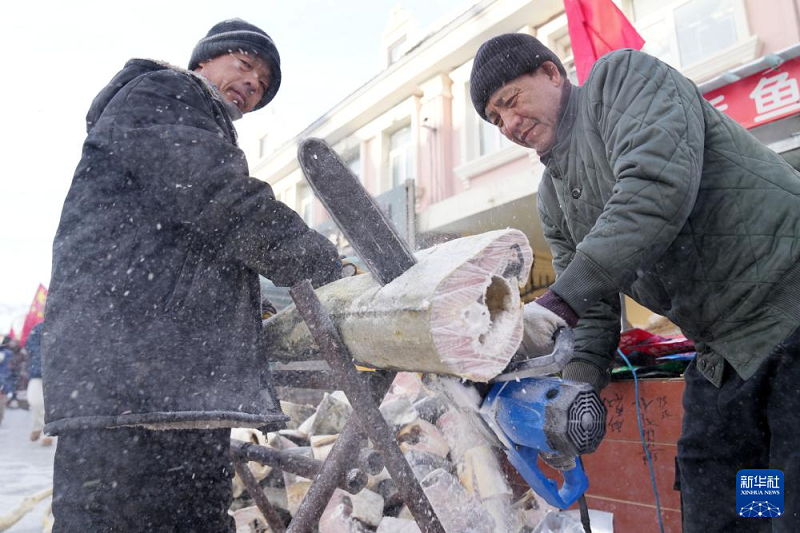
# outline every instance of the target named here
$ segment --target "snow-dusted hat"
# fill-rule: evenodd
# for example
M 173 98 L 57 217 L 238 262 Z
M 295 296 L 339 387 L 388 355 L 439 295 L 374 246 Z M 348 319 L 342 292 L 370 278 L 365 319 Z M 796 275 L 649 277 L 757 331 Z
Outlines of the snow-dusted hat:
M 268 64 L 271 70 L 271 76 L 268 88 L 262 98 L 254 108 L 256 110 L 263 107 L 273 99 L 279 88 L 281 81 L 280 58 L 278 51 L 273 41 L 268 34 L 256 26 L 238 18 L 234 18 L 218 23 L 211 28 L 205 37 L 198 42 L 193 50 L 189 64 L 189 70 L 193 70 L 199 66 L 200 62 L 214 58 L 224 54 L 241 50 L 254 53 Z
M 491 95 L 506 83 L 524 74 L 534 72 L 544 61 L 551 61 L 556 65 L 562 76 L 566 76 L 566 72 L 559 58 L 548 48 L 533 36 L 519 33 L 510 33 L 497 36 L 483 43 L 476 54 L 473 64 L 470 80 L 470 94 L 472 102 L 478 114 L 486 121 L 485 109 Z

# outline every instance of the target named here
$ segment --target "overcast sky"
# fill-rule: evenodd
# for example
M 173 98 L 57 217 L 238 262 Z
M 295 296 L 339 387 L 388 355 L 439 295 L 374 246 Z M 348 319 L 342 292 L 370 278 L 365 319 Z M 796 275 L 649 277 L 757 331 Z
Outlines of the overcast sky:
M 271 105 L 283 116 L 291 116 L 297 132 L 379 72 L 380 37 L 394 6 L 401 5 L 417 16 L 423 28 L 435 26 L 473 4 L 474 0 L 291 0 L 275 1 L 143 0 L 121 2 L 80 0 L 35 2 L 20 0 L 7 0 L 0 5 L 0 47 L 3 51 L 3 70 L 0 97 L 3 107 L 0 143 L 3 164 L 0 188 L 0 333 L 5 333 L 31 303 L 39 283 L 49 284 L 52 241 L 85 134 L 84 117 L 94 96 L 131 57 L 156 58 L 185 67 L 194 44 L 217 22 L 231 17 L 240 17 L 264 29 L 274 38 L 282 57 L 283 86 Z M 243 145 L 258 131 L 269 132 L 269 114 L 255 113 L 238 123 Z

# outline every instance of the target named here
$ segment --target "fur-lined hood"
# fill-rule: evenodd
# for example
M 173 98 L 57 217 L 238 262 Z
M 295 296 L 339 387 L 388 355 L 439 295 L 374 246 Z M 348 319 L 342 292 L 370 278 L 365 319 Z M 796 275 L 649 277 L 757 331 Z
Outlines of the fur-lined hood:
M 118 72 L 108 85 L 97 95 L 93 101 L 86 118 L 88 134 L 97 122 L 109 103 L 120 90 L 133 80 L 146 73 L 168 69 L 192 78 L 200 86 L 207 90 L 209 94 L 228 114 L 227 120 L 231 121 L 241 118 L 241 112 L 234 106 L 230 106 L 222 97 L 218 89 L 204 77 L 192 71 L 159 60 L 134 58 L 128 61 L 122 70 Z M 232 107 L 237 111 L 234 113 Z

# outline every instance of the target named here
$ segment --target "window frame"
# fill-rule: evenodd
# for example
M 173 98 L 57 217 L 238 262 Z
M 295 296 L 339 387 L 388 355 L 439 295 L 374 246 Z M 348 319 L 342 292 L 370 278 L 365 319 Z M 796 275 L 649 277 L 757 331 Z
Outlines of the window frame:
M 414 137 L 412 127 L 410 121 L 389 130 L 385 131 L 386 153 L 386 160 L 388 179 L 388 191 L 403 184 L 408 179 L 416 180 L 415 163 Z M 402 152 L 401 156 L 403 161 L 404 173 L 404 178 L 397 183 L 395 180 L 393 161 L 398 152 Z M 392 148 L 392 138 L 404 130 L 408 130 L 408 142 L 397 148 Z
M 657 24 L 666 24 L 669 35 L 669 49 L 671 58 L 658 57 L 682 72 L 703 71 L 707 69 L 697 68 L 709 63 L 719 63 L 720 59 L 740 47 L 747 45 L 753 38 L 750 32 L 748 19 L 744 0 L 730 0 L 733 12 L 736 34 L 736 41 L 724 49 L 710 55 L 692 63 L 684 64 L 681 55 L 681 48 L 676 25 L 676 11 L 693 0 L 674 0 L 665 2 L 661 8 L 641 18 L 636 18 L 635 9 L 636 0 L 627 0 L 628 11 L 631 15 L 634 27 L 640 32 Z M 643 50 L 648 53 L 647 42 Z

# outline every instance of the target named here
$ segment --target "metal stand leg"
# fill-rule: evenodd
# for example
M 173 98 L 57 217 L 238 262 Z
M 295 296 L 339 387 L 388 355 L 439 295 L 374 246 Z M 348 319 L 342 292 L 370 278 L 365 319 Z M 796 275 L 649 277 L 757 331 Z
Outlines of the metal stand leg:
M 235 458 L 233 462 L 235 470 L 245 485 L 250 495 L 265 518 L 269 527 L 271 532 L 278 533 L 285 533 L 285 529 L 283 521 L 269 501 L 263 490 L 247 465 L 247 464 Z
M 405 502 L 423 533 L 446 533 L 422 488 L 396 442 L 395 436 L 384 419 L 374 398 L 366 379 L 354 368 L 351 357 L 330 318 L 314 292 L 310 282 L 306 281 L 292 288 L 290 292 L 297 308 L 307 325 L 338 383 L 352 404 L 358 407 L 356 418 L 363 431 L 368 434 L 374 445 L 383 455 L 388 470 Z M 294 522 L 289 528 L 293 533 L 303 531 L 299 529 L 294 530 Z
M 330 453 L 310 487 L 291 523 L 289 529 L 289 533 L 309 533 L 314 531 L 324 510 L 335 490 L 337 480 L 341 479 L 349 465 L 359 461 L 362 454 L 361 443 L 366 441 L 367 435 L 356 421 L 358 415 L 354 412 L 348 420 L 342 432 L 337 439 Z M 385 379 L 374 388 L 377 396 L 383 397 L 391 384 L 391 379 Z
M 309 479 L 315 478 L 319 473 L 324 463 L 318 460 L 286 452 L 279 451 L 252 443 L 231 439 L 231 454 L 234 459 L 244 462 L 253 461 L 271 466 L 292 474 Z M 342 475 L 336 479 L 336 485 L 352 494 L 360 492 L 366 485 L 368 478 L 366 474 L 357 468 L 347 468 L 342 471 Z

